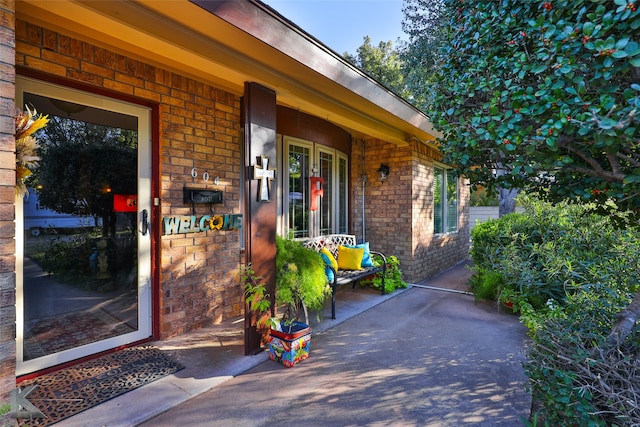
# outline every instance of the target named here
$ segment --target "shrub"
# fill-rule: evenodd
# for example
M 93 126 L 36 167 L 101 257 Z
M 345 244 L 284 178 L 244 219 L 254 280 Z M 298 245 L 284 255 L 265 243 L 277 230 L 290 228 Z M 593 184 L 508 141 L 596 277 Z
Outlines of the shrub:
M 523 214 L 515 213 L 479 224 L 472 231 L 473 246 L 471 252 L 475 268 L 482 272 L 492 271 L 502 276 L 502 286 L 512 291 L 536 309 L 544 308 L 546 301 L 551 300 L 563 304 L 567 296 L 578 290 L 596 283 L 607 283 L 615 287 L 627 287 L 638 280 L 637 267 L 638 253 L 630 259 L 628 245 L 637 234 L 633 231 L 617 229 L 613 220 L 593 213 L 590 206 L 571 203 L 562 203 L 555 205 L 532 199 L 525 199 L 520 201 L 525 210 Z M 611 275 L 612 270 L 621 274 Z
M 53 243 L 43 252 L 37 255 L 37 260 L 45 271 L 62 279 L 82 286 L 82 279 L 91 274 L 90 270 L 89 259 L 92 253 L 92 248 L 93 244 L 92 240 L 83 236 L 78 236 L 64 240 L 59 240 Z
M 499 272 L 492 270 L 488 270 L 482 267 L 474 267 L 474 274 L 470 281 L 470 289 L 475 294 L 477 299 L 494 300 L 498 299 L 500 291 L 502 287 L 503 281 L 501 274 Z
M 405 288 L 409 285 L 403 280 L 402 272 L 400 268 L 400 260 L 395 256 L 391 255 L 386 257 L 387 265 L 385 276 L 385 293 L 390 293 L 398 289 Z M 372 279 L 361 281 L 361 285 L 371 287 L 380 290 L 382 289 L 382 272 L 377 272 Z M 381 265 L 382 259 L 373 255 L 373 261 L 376 266 Z
M 530 382 L 534 400 L 543 403 L 538 415 L 550 425 L 603 426 L 617 426 L 640 425 L 640 408 L 637 404 L 637 391 L 640 381 L 637 377 L 640 348 L 640 334 L 635 330 L 619 350 L 607 351 L 603 344 L 615 318 L 615 313 L 624 307 L 629 300 L 621 294 L 614 295 L 605 287 L 573 295 L 563 310 L 545 318 L 536 330 L 524 367 Z
M 325 272 L 325 265 L 323 259 L 316 251 L 306 248 L 300 242 L 276 236 L 276 304 L 297 305 L 301 300 L 308 309 L 316 311 L 320 310 L 331 291 Z
M 636 391 L 640 386 L 638 362 L 640 353 L 640 333 L 635 329 L 619 349 L 611 350 L 604 345 L 619 312 L 627 306 L 638 289 L 640 280 L 640 233 L 637 228 L 619 229 L 618 224 L 628 224 L 625 213 L 617 212 L 613 205 L 609 211 L 613 216 L 599 216 L 591 206 L 568 203 L 553 205 L 537 200 L 528 199 L 520 202 L 526 211 L 522 214 L 513 214 L 477 226 L 473 231 L 473 256 L 475 272 L 471 284 L 477 295 L 509 296 L 520 313 L 520 317 L 529 329 L 532 340 L 525 366 L 534 399 L 543 405 L 538 414 L 533 414 L 535 419 L 541 419 L 548 425 L 607 426 L 640 425 L 640 408 L 637 404 Z
M 97 266 L 91 262 L 92 255 L 97 255 L 96 241 L 101 240 L 92 234 L 78 234 L 70 236 L 63 236 L 56 239 L 45 249 L 33 252 L 31 255 L 47 273 L 56 277 L 56 279 L 74 286 L 99 291 L 109 291 L 115 288 L 126 289 L 133 289 L 136 285 L 134 276 L 130 274 L 136 266 L 137 249 L 135 238 L 107 238 L 108 245 L 106 249 L 108 270 L 112 277 L 110 281 L 100 280 L 95 278 Z

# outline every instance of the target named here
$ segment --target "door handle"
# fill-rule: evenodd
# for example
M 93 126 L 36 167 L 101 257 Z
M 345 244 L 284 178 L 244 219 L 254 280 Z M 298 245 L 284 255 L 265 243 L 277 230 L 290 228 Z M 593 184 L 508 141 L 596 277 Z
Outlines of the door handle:
M 145 208 L 141 213 L 141 233 L 143 236 L 146 235 L 149 230 L 150 226 L 150 224 L 148 220 L 148 212 Z

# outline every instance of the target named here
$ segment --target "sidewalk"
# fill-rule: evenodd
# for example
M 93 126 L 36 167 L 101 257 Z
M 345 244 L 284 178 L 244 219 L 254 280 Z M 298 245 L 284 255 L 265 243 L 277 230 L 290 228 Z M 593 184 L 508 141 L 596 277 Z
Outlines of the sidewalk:
M 341 287 L 337 299 L 337 320 L 331 320 L 327 312 L 321 320 L 312 322 L 311 358 L 290 369 L 269 360 L 267 351 L 255 356 L 243 356 L 242 319 L 172 340 L 154 343 L 185 366 L 183 370 L 58 423 L 59 426 L 134 426 L 147 421 L 147 426 L 222 426 L 311 425 L 326 426 L 351 425 L 480 426 L 521 426 L 520 417 L 528 417 L 530 398 L 523 388 L 526 381 L 521 365 L 527 332 L 515 316 L 499 312 L 494 304 L 475 302 L 473 296 L 415 287 L 383 297 L 373 290 Z M 469 273 L 462 263 L 420 285 L 464 290 Z

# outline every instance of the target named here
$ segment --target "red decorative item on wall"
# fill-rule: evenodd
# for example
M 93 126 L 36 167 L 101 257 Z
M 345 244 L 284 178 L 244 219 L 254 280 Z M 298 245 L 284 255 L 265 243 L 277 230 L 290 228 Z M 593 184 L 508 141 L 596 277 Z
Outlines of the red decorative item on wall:
M 324 186 L 324 178 L 320 177 L 310 177 L 311 187 L 311 202 L 310 211 L 314 211 L 318 209 L 318 196 L 323 198 Z

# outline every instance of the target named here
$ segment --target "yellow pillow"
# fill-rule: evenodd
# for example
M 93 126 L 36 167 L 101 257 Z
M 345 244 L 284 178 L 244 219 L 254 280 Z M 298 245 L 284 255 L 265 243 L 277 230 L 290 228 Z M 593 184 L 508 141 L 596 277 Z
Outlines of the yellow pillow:
M 343 246 L 338 246 L 338 266 L 340 270 L 362 270 L 361 266 L 364 253 L 364 248 L 350 248 Z
M 337 271 L 338 269 L 338 263 L 331 252 L 325 247 L 323 247 L 320 251 L 321 256 L 322 254 L 326 262 L 328 261 L 332 268 Z

